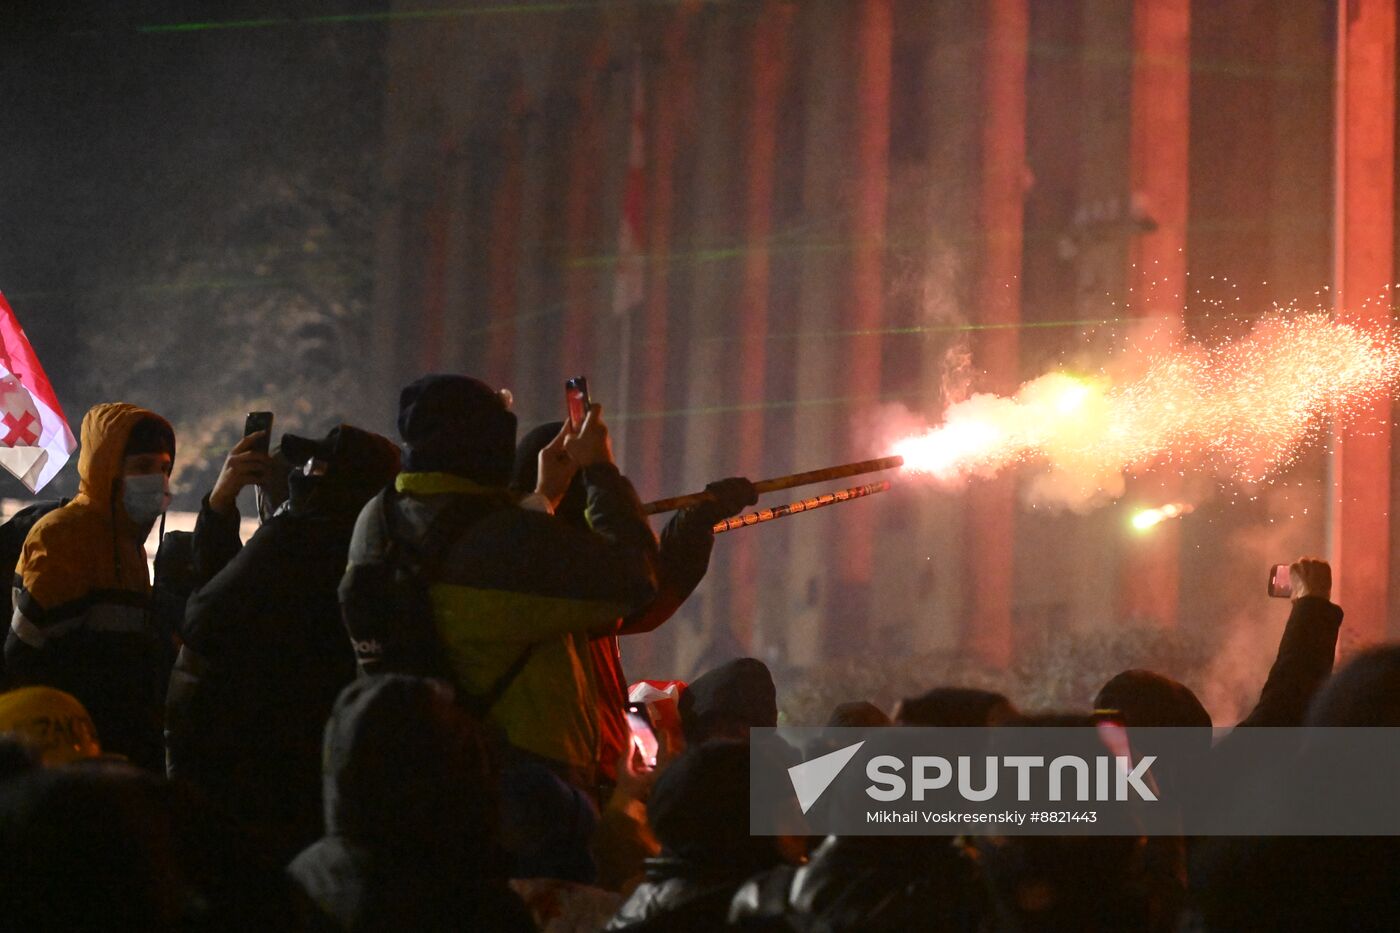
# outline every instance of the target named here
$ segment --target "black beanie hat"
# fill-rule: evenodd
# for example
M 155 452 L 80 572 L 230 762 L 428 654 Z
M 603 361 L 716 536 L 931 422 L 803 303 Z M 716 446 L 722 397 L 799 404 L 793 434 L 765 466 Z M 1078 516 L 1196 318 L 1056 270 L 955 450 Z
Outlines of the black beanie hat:
M 678 709 L 686 742 L 700 742 L 723 733 L 725 727 L 773 727 L 777 725 L 776 688 L 770 671 L 764 663 L 754 658 L 740 658 L 707 672 L 692 682 L 680 695 Z
M 400 396 L 398 430 L 409 450 L 405 463 L 407 472 L 437 471 L 453 473 L 489 486 L 506 486 L 510 479 L 513 463 L 517 420 L 503 395 L 477 379 L 456 375 L 427 375 L 405 387 Z
M 125 456 L 163 452 L 169 453 L 173 460 L 175 454 L 175 440 L 172 428 L 162 419 L 151 417 L 144 417 L 133 425 L 124 449 Z
M 1152 671 L 1134 669 L 1120 673 L 1109 680 L 1100 690 L 1094 701 L 1096 710 L 1116 710 L 1127 727 L 1194 727 L 1209 729 L 1212 725 L 1211 717 L 1194 693 L 1185 685 Z

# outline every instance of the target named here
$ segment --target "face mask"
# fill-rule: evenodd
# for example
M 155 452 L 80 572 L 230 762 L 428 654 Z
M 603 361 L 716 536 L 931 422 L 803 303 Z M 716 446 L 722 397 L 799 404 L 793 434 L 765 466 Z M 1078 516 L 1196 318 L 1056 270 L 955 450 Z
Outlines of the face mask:
M 169 503 L 170 498 L 167 487 L 168 477 L 163 473 L 129 475 L 123 478 L 123 504 L 128 515 L 135 523 L 142 524 L 152 521 L 164 513 Z

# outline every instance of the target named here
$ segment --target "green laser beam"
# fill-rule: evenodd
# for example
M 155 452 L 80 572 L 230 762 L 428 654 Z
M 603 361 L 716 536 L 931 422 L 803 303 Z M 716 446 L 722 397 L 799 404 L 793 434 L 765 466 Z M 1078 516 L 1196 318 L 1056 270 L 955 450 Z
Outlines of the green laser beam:
M 790 410 L 814 407 L 827 407 L 862 403 L 896 401 L 917 398 L 935 399 L 937 394 L 922 390 L 914 391 L 838 396 L 814 399 L 796 399 L 715 405 L 631 412 L 608 413 L 607 417 L 610 422 L 651 420 L 677 417 L 725 415 L 756 411 Z
M 843 253 L 878 245 L 884 254 L 908 249 L 926 249 L 930 243 L 927 230 L 904 233 L 899 232 L 879 238 L 809 237 L 778 232 L 756 241 L 736 240 L 684 250 L 674 250 L 666 254 L 638 253 L 637 259 L 652 268 L 682 269 L 741 259 L 756 248 L 764 248 L 773 256 Z M 1255 221 L 1227 218 L 1194 221 L 1187 226 L 1188 235 L 1249 232 L 1282 223 L 1298 228 L 1331 222 L 1330 216 L 1313 212 L 1295 212 L 1276 218 Z M 1062 239 L 1079 240 L 1074 234 L 1082 232 L 1091 245 L 1108 237 L 1094 235 L 1092 230 L 1079 231 L 1071 225 L 1026 225 L 1022 230 L 1023 243 L 1045 243 Z M 572 271 L 600 271 L 615 268 L 622 259 L 620 254 L 612 252 L 564 258 L 563 267 Z M 980 229 L 969 233 L 941 236 L 942 242 L 950 245 L 978 243 L 988 235 L 988 231 Z M 1125 218 L 1110 223 L 1111 229 L 1129 232 L 1130 221 Z
M 471 18 L 480 16 L 525 15 L 574 12 L 579 10 L 600 9 L 610 4 L 613 0 L 544 0 L 540 2 L 503 3 L 425 10 L 406 10 L 255 19 L 154 24 L 138 26 L 136 31 L 148 34 L 185 33 L 265 28 L 279 26 L 326 26 Z M 679 6 L 688 0 L 646 0 L 646 6 Z M 736 0 L 702 0 L 711 5 L 732 3 Z
M 149 24 L 136 27 L 138 32 L 148 34 L 172 34 L 303 25 L 324 26 L 424 21 L 490 16 L 565 13 L 602 8 L 614 0 L 537 0 L 537 2 L 502 3 L 428 10 L 412 10 L 236 20 Z M 1245 78 L 1269 78 L 1291 84 L 1329 84 L 1334 78 L 1331 66 L 1303 66 L 1287 63 L 1267 65 L 1252 61 L 1200 56 L 1187 58 L 1187 70 L 1200 74 L 1220 74 Z M 1080 60 L 1086 64 L 1126 68 L 1132 67 L 1140 59 L 1130 47 L 1031 42 L 1026 45 L 1029 56 L 1053 61 Z M 942 55 L 985 46 L 985 40 L 978 39 L 962 43 L 951 43 L 943 48 Z M 643 0 L 646 6 L 678 6 L 691 0 Z M 707 5 L 731 5 L 754 0 L 699 0 Z M 1155 64 L 1172 64 L 1179 60 L 1174 57 L 1156 56 L 1149 60 Z

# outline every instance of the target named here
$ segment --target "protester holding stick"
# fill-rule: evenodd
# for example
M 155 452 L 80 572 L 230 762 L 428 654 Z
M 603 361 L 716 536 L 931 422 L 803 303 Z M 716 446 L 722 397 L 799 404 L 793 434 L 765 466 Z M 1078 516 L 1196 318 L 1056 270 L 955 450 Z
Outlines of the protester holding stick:
M 656 544 L 632 487 L 615 466 L 601 407 L 593 405 L 578 433 L 561 433 L 550 442 L 534 501 L 521 503 L 509 495 L 517 423 L 507 397 L 474 378 L 427 375 L 402 391 L 398 427 L 409 448 L 403 473 L 360 514 L 339 596 L 362 672 L 404 670 L 403 659 L 447 670 L 464 702 L 503 732 L 514 756 L 534 760 L 577 788 L 594 788 L 599 744 L 594 678 L 587 664 L 589 637 L 616 631 L 619 620 L 655 600 Z M 590 530 L 586 532 L 546 514 L 578 475 L 588 490 Z M 393 584 L 403 570 L 422 584 L 409 593 Z M 399 598 L 413 611 L 395 611 Z
M 617 632 L 594 637 L 589 648 L 598 684 L 598 713 L 600 734 L 599 769 L 604 781 L 615 781 L 617 761 L 629 747 L 629 731 L 624 714 L 627 692 L 617 635 L 649 633 L 671 618 L 707 574 L 713 545 L 713 526 L 758 500 L 753 483 L 744 478 L 730 478 L 710 484 L 698 500 L 677 512 L 660 534 L 657 596 L 649 605 L 627 617 Z M 517 447 L 512 487 L 519 494 L 536 489 L 540 455 L 563 429 L 563 422 L 550 422 L 536 427 L 524 436 Z M 587 492 L 581 477 L 577 475 L 553 512 L 558 518 L 581 528 L 586 528 Z

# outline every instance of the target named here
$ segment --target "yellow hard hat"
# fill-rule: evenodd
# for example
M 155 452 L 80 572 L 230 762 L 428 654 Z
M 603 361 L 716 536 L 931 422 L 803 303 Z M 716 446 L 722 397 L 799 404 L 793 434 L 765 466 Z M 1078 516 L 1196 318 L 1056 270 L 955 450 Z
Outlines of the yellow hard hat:
M 21 688 L 0 694 L 0 732 L 13 734 L 39 753 L 43 765 L 50 767 L 102 755 L 94 725 L 87 711 L 75 697 L 63 691 L 43 686 Z

